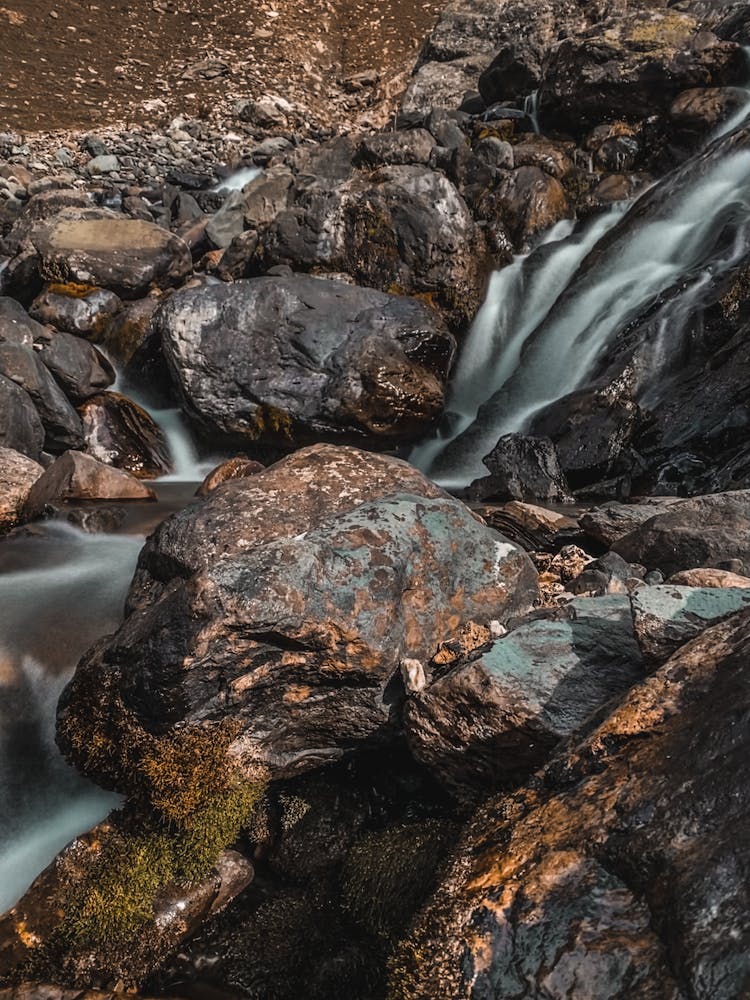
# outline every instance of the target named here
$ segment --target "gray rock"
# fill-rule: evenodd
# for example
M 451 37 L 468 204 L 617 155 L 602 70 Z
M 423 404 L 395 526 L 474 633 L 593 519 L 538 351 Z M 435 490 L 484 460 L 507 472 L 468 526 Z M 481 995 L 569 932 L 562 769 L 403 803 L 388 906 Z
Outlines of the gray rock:
M 0 447 L 0 533 L 6 531 L 19 522 L 31 488 L 36 480 L 43 474 L 44 470 L 40 464 L 17 451 L 4 447 Z
M 542 764 L 558 741 L 574 733 L 596 709 L 643 677 L 642 659 L 634 634 L 629 601 L 626 595 L 576 599 L 555 611 L 538 613 L 480 652 L 459 661 L 444 672 L 434 665 L 432 682 L 408 700 L 404 715 L 405 732 L 412 752 L 460 798 L 481 798 L 492 790 L 525 777 Z
M 631 599 L 636 635 L 645 658 L 652 663 L 663 663 L 681 646 L 693 639 L 711 626 L 745 608 L 750 607 L 750 590 L 743 587 L 730 587 L 718 588 L 663 585 L 640 588 L 632 594 Z
M 611 502 L 586 512 L 579 519 L 580 525 L 590 537 L 610 547 L 619 539 L 679 501 L 678 497 L 647 497 L 630 504 Z
M 435 139 L 426 129 L 405 130 L 379 133 L 365 137 L 359 142 L 358 155 L 364 163 L 373 166 L 414 164 L 428 164 L 432 150 L 435 145 Z
M 442 411 L 444 387 L 455 344 L 435 313 L 417 301 L 339 282 L 294 274 L 178 291 L 161 309 L 155 320 L 173 379 L 193 418 L 213 435 L 286 449 L 321 438 L 363 440 L 373 446 L 418 439 Z
M 556 503 L 572 502 L 572 498 L 554 446 L 548 438 L 536 438 L 514 433 L 502 436 L 493 449 L 483 460 L 490 473 L 488 477 L 476 480 L 470 485 L 470 493 L 473 497 L 532 502 L 541 500 Z
M 156 500 L 154 492 L 129 473 L 108 466 L 90 456 L 70 449 L 53 462 L 36 481 L 30 491 L 24 509 L 24 517 L 31 519 L 39 517 L 46 509 L 67 501 L 94 500 Z
M 0 446 L 13 449 L 35 460 L 39 459 L 44 445 L 45 431 L 38 413 L 29 395 L 13 381 L 0 374 Z
M 64 286 L 53 285 L 46 288 L 33 302 L 29 310 L 31 316 L 41 323 L 50 324 L 60 330 L 73 334 L 95 340 L 103 336 L 110 323 L 122 306 L 121 300 L 112 292 L 104 289 L 76 287 L 68 289 Z
M 94 176 L 113 173 L 119 170 L 119 161 L 117 157 L 113 155 L 101 155 L 93 158 L 86 164 L 85 169 L 90 176 Z
M 70 400 L 77 404 L 112 384 L 115 380 L 115 371 L 105 356 L 89 343 L 68 333 L 46 329 L 36 338 L 35 348 L 40 358 Z

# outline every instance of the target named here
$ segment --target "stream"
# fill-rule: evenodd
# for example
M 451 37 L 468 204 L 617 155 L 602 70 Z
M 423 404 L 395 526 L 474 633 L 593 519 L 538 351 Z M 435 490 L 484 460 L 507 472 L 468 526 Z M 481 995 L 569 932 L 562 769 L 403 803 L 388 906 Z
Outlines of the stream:
M 502 433 L 524 429 L 541 407 L 584 384 L 601 354 L 629 321 L 681 280 L 686 285 L 674 308 L 692 309 L 712 269 L 728 267 L 746 251 L 750 221 L 750 152 L 742 150 L 714 159 L 687 184 L 687 164 L 661 183 L 664 194 L 653 213 L 638 217 L 638 202 L 619 205 L 583 226 L 561 221 L 533 251 L 492 276 L 486 300 L 470 330 L 450 386 L 445 417 L 437 433 L 414 450 L 410 460 L 444 485 L 459 487 L 484 474 L 482 460 Z M 0 544 L 0 799 L 5 805 L 0 831 L 0 912 L 13 905 L 37 875 L 69 840 L 105 817 L 119 798 L 88 783 L 65 764 L 54 744 L 56 700 L 82 654 L 95 640 L 115 629 L 143 539 L 163 517 L 187 503 L 199 481 L 221 456 L 200 462 L 178 409 L 156 407 L 133 386 L 117 382 L 116 387 L 147 407 L 168 436 L 175 471 L 154 484 L 159 496 L 158 503 L 130 505 L 124 524 L 114 533 L 88 534 L 64 522 L 45 522 L 22 529 Z M 717 256 L 717 243 L 730 218 L 739 235 L 732 251 Z M 653 345 L 654 372 L 658 374 L 670 353 L 657 343 Z

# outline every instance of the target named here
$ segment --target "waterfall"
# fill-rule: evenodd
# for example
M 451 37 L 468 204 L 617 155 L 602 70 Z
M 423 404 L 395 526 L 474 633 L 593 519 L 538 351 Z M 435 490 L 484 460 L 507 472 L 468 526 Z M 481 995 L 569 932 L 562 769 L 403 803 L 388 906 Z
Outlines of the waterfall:
M 582 229 L 574 228 L 568 235 L 556 226 L 542 246 L 493 276 L 485 303 L 470 330 L 448 395 L 446 415 L 435 437 L 416 448 L 410 460 L 442 484 L 457 489 L 486 474 L 482 461 L 502 434 L 524 430 L 539 410 L 585 384 L 607 348 L 630 321 L 658 302 L 660 296 L 679 282 L 686 282 L 696 295 L 702 270 L 716 257 L 717 244 L 728 225 L 740 233 L 750 220 L 750 151 L 735 147 L 732 134 L 727 133 L 632 203 L 621 205 Z M 747 247 L 744 239 L 727 260 L 735 259 Z

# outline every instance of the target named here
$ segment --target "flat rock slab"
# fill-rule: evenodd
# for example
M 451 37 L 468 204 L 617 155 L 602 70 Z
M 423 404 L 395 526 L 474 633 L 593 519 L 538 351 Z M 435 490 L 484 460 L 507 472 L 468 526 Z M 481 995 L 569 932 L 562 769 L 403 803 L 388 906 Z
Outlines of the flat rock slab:
M 649 587 L 639 587 L 631 596 L 636 636 L 645 657 L 650 661 L 663 662 L 679 648 L 710 626 L 750 605 L 750 590 L 745 587 L 729 587 L 719 588 L 688 586 L 660 585 Z
M 543 763 L 556 743 L 573 732 L 601 705 L 624 691 L 643 676 L 642 657 L 634 636 L 630 605 L 626 595 L 578 599 L 554 611 L 537 615 L 490 644 L 479 656 L 469 656 L 443 674 L 435 667 L 435 680 L 406 703 L 405 729 L 412 752 L 461 798 L 480 797 L 502 785 L 532 772 Z
M 65 209 L 34 231 L 31 239 L 40 256 L 40 269 L 44 279 L 55 282 L 73 282 L 101 287 L 125 298 L 135 298 L 146 294 L 150 286 L 167 287 L 181 282 L 193 270 L 190 249 L 180 238 L 153 223 L 131 219 L 105 209 Z

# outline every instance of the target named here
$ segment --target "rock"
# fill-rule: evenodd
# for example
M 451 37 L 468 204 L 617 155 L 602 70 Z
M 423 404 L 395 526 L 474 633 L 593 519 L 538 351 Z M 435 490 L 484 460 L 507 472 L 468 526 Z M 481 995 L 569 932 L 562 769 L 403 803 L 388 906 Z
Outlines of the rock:
M 588 536 L 610 548 L 616 541 L 679 501 L 677 497 L 646 497 L 631 503 L 611 502 L 588 511 L 580 517 L 579 523 Z
M 671 585 L 686 587 L 719 588 L 729 587 L 734 588 L 750 587 L 750 577 L 742 576 L 727 570 L 701 567 L 676 573 L 671 576 L 666 582 Z
M 556 553 L 533 552 L 532 558 L 540 573 L 539 580 L 542 606 L 557 607 L 561 601 L 568 601 L 573 596 L 569 588 L 572 582 L 579 577 L 594 560 L 588 553 L 575 544 L 566 544 Z
M 690 586 L 684 587 L 664 584 L 659 586 L 645 587 L 634 591 L 631 599 L 636 635 L 644 657 L 651 663 L 660 663 L 665 661 L 681 646 L 693 639 L 709 627 L 745 608 L 750 607 L 750 592 L 744 587 L 711 588 Z
M 278 213 L 271 223 L 259 230 L 259 247 L 251 253 L 255 274 L 282 263 L 296 270 L 349 275 L 359 285 L 407 295 L 419 295 L 440 310 L 452 330 L 464 330 L 480 306 L 492 260 L 487 241 L 453 183 L 441 173 L 420 165 L 386 166 L 374 172 L 355 172 L 352 163 L 353 149 L 339 142 L 318 152 L 317 158 L 299 162 L 300 175 L 289 197 L 289 208 Z
M 51 284 L 33 302 L 29 311 L 33 318 L 44 324 L 49 324 L 60 330 L 96 341 L 101 338 L 122 306 L 120 299 L 111 291 L 86 285 L 69 285 Z
M 96 647 L 82 663 L 60 706 L 57 736 L 65 753 L 99 781 L 124 787 L 130 780 L 116 749 L 102 757 L 90 754 L 95 728 L 108 747 L 126 746 L 142 726 L 165 732 L 175 725 L 201 726 L 200 719 L 227 717 L 240 727 L 235 742 L 249 766 L 264 765 L 272 778 L 295 774 L 334 760 L 365 743 L 392 738 L 396 724 L 391 705 L 397 693 L 391 684 L 404 658 L 425 659 L 441 640 L 468 621 L 504 620 L 529 608 L 536 596 L 536 574 L 527 556 L 473 518 L 470 512 L 403 462 L 346 448 L 321 445 L 299 451 L 261 473 L 229 482 L 163 523 L 145 544 L 128 600 L 128 615 L 114 640 Z
M 367 136 L 360 141 L 358 148 L 358 156 L 362 162 L 372 167 L 409 164 L 425 164 L 429 162 L 431 152 L 435 145 L 435 138 L 425 129 L 418 128 L 405 131 L 385 132 Z
M 118 915 L 109 912 L 103 916 L 110 921 L 110 937 L 106 946 L 96 949 L 65 925 L 67 907 L 73 909 L 77 901 L 75 893 L 86 892 L 87 880 L 103 874 L 97 866 L 106 863 L 107 843 L 115 839 L 122 852 L 134 851 L 136 860 L 131 866 L 131 893 L 142 892 L 143 871 L 132 871 L 143 861 L 137 856 L 138 843 L 116 813 L 110 820 L 75 838 L 37 878 L 15 907 L 0 918 L 0 977 L 6 979 L 15 969 L 31 963 L 43 969 L 50 966 L 63 979 L 78 986 L 77 996 L 93 982 L 131 986 L 140 981 L 184 941 L 193 934 L 204 921 L 220 911 L 251 882 L 254 872 L 251 862 L 234 850 L 223 850 L 211 869 L 189 886 L 179 886 L 167 880 L 156 871 L 152 873 L 147 890 L 152 916 L 133 929 L 127 942 L 117 938 Z M 54 937 L 67 930 L 72 939 L 59 955 L 40 957 Z M 102 905 L 106 899 L 107 887 L 102 884 L 93 905 Z M 140 850 L 148 853 L 149 847 L 142 833 Z M 109 905 L 114 909 L 122 902 L 113 898 Z M 43 995 L 43 1000 L 53 1000 L 54 995 Z
M 577 599 L 559 609 L 538 613 L 476 654 L 472 653 L 444 671 L 434 666 L 432 679 L 423 690 L 408 699 L 403 717 L 406 736 L 413 754 L 461 799 L 481 799 L 493 790 L 519 782 L 543 764 L 558 741 L 572 734 L 599 707 L 643 677 L 642 659 L 634 635 L 629 600 L 623 596 Z
M 474 481 L 469 488 L 471 495 L 482 499 L 515 500 L 530 502 L 540 500 L 555 503 L 573 502 L 555 448 L 550 439 L 528 437 L 517 433 L 502 436 L 493 449 L 483 460 L 490 473 L 488 477 Z
M 746 95 L 744 90 L 738 87 L 700 87 L 684 91 L 676 97 L 669 109 L 669 117 L 680 133 L 689 133 L 695 136 L 696 141 L 740 109 L 746 103 Z
M 210 434 L 288 450 L 296 444 L 322 439 L 362 440 L 375 447 L 418 440 L 442 412 L 444 385 L 453 355 L 455 343 L 434 312 L 420 302 L 336 281 L 297 275 L 287 277 L 268 277 L 179 291 L 163 306 L 156 320 L 171 373 L 192 417 Z
M 668 576 L 680 571 L 700 567 L 711 567 L 730 559 L 739 559 L 746 568 L 750 569 L 750 489 L 682 500 L 673 504 L 665 511 L 652 517 L 614 543 L 613 548 L 628 561 L 659 569 Z
M 154 492 L 128 473 L 103 464 L 92 457 L 77 451 L 69 450 L 58 458 L 33 485 L 24 509 L 24 516 L 31 520 L 43 514 L 47 506 L 66 501 L 91 500 L 156 500 Z
M 11 380 L 0 374 L 0 446 L 13 449 L 33 459 L 39 459 L 43 448 L 45 433 L 40 417 L 28 393 Z
M 234 238 L 243 232 L 244 226 L 244 199 L 242 191 L 231 191 L 218 211 L 211 216 L 206 226 L 206 234 L 212 246 L 221 249 L 228 247 Z
M 168 445 L 163 432 L 146 411 L 122 394 L 113 391 L 92 396 L 79 409 L 83 426 L 85 452 L 100 462 L 128 472 L 140 479 L 154 479 L 173 470 Z
M 507 227 L 517 249 L 529 249 L 531 240 L 560 220 L 571 217 L 573 212 L 564 189 L 558 180 L 537 166 L 520 166 L 504 175 L 496 189 L 487 195 L 479 210 L 482 218 L 498 218 Z
M 0 988 L 0 1000 L 80 1000 L 81 994 L 81 988 L 59 986 L 51 983 L 26 981 L 12 987 Z M 112 991 L 93 989 L 85 989 L 86 1000 L 120 1000 L 122 994 Z M 133 994 L 134 1000 L 152 1000 L 147 996 L 141 994 Z
M 586 595 L 624 594 L 643 583 L 643 570 L 628 563 L 614 552 L 610 552 L 588 564 L 579 575 L 569 582 L 568 589 L 572 594 Z
M 562 750 L 533 783 L 514 794 L 495 797 L 473 819 L 437 892 L 415 922 L 391 963 L 390 995 L 396 1000 L 432 1000 L 436 997 L 542 996 L 606 996 L 611 1000 L 678 1000 L 686 995 L 727 1000 L 743 995 L 750 971 L 745 870 L 750 859 L 748 788 L 750 784 L 748 730 L 739 721 L 749 711 L 747 673 L 750 613 L 744 612 L 712 628 L 679 651 L 659 672 L 635 687 L 616 710 Z
M 408 86 L 402 100 L 403 112 L 427 112 L 434 107 L 457 109 L 462 102 L 467 92 L 473 91 L 476 87 L 477 80 L 490 61 L 490 56 L 472 55 L 449 62 L 426 62 L 418 68 Z
M 196 496 L 205 496 L 227 481 L 250 476 L 262 471 L 265 467 L 261 463 L 243 456 L 236 456 L 221 463 L 206 476 L 196 492 Z
M 120 164 L 117 156 L 104 154 L 94 157 L 88 161 L 84 169 L 91 176 L 114 173 L 120 169 Z
M 476 512 L 493 528 L 527 551 L 531 552 L 556 551 L 579 537 L 581 533 L 577 523 L 573 518 L 552 510 L 526 503 L 512 501 L 499 507 L 479 507 Z
M 160 298 L 153 296 L 142 299 L 126 302 L 111 324 L 94 338 L 96 343 L 100 343 L 115 360 L 126 365 L 146 343 L 152 332 L 152 322 L 154 315 L 160 304 Z
M 43 467 L 36 462 L 12 448 L 0 447 L 0 535 L 18 523 L 33 483 L 44 473 Z
M 146 294 L 150 286 L 165 287 L 180 283 L 192 270 L 190 250 L 182 240 L 155 224 L 127 218 L 106 209 L 65 209 L 36 229 L 31 238 L 40 258 L 41 273 L 46 280 L 65 283 L 70 282 L 100 286 L 126 298 L 136 298 Z
M 115 382 L 115 371 L 105 356 L 93 346 L 80 338 L 67 333 L 46 328 L 37 337 L 34 345 L 42 361 L 71 401 L 79 403 Z
M 82 429 L 78 415 L 37 353 L 28 345 L 0 339 L 0 374 L 14 382 L 28 394 L 38 413 L 45 431 L 44 449 L 54 454 L 72 447 L 78 447 L 82 442 Z M 0 333 L 1 339 L 5 333 Z
M 551 52 L 544 71 L 540 94 L 543 123 L 578 134 L 602 122 L 613 120 L 636 121 L 661 112 L 666 113 L 678 92 L 697 87 L 741 84 L 745 75 L 740 48 L 733 43 L 722 42 L 708 30 L 702 30 L 697 20 L 685 12 L 645 10 L 615 16 L 562 40 Z

